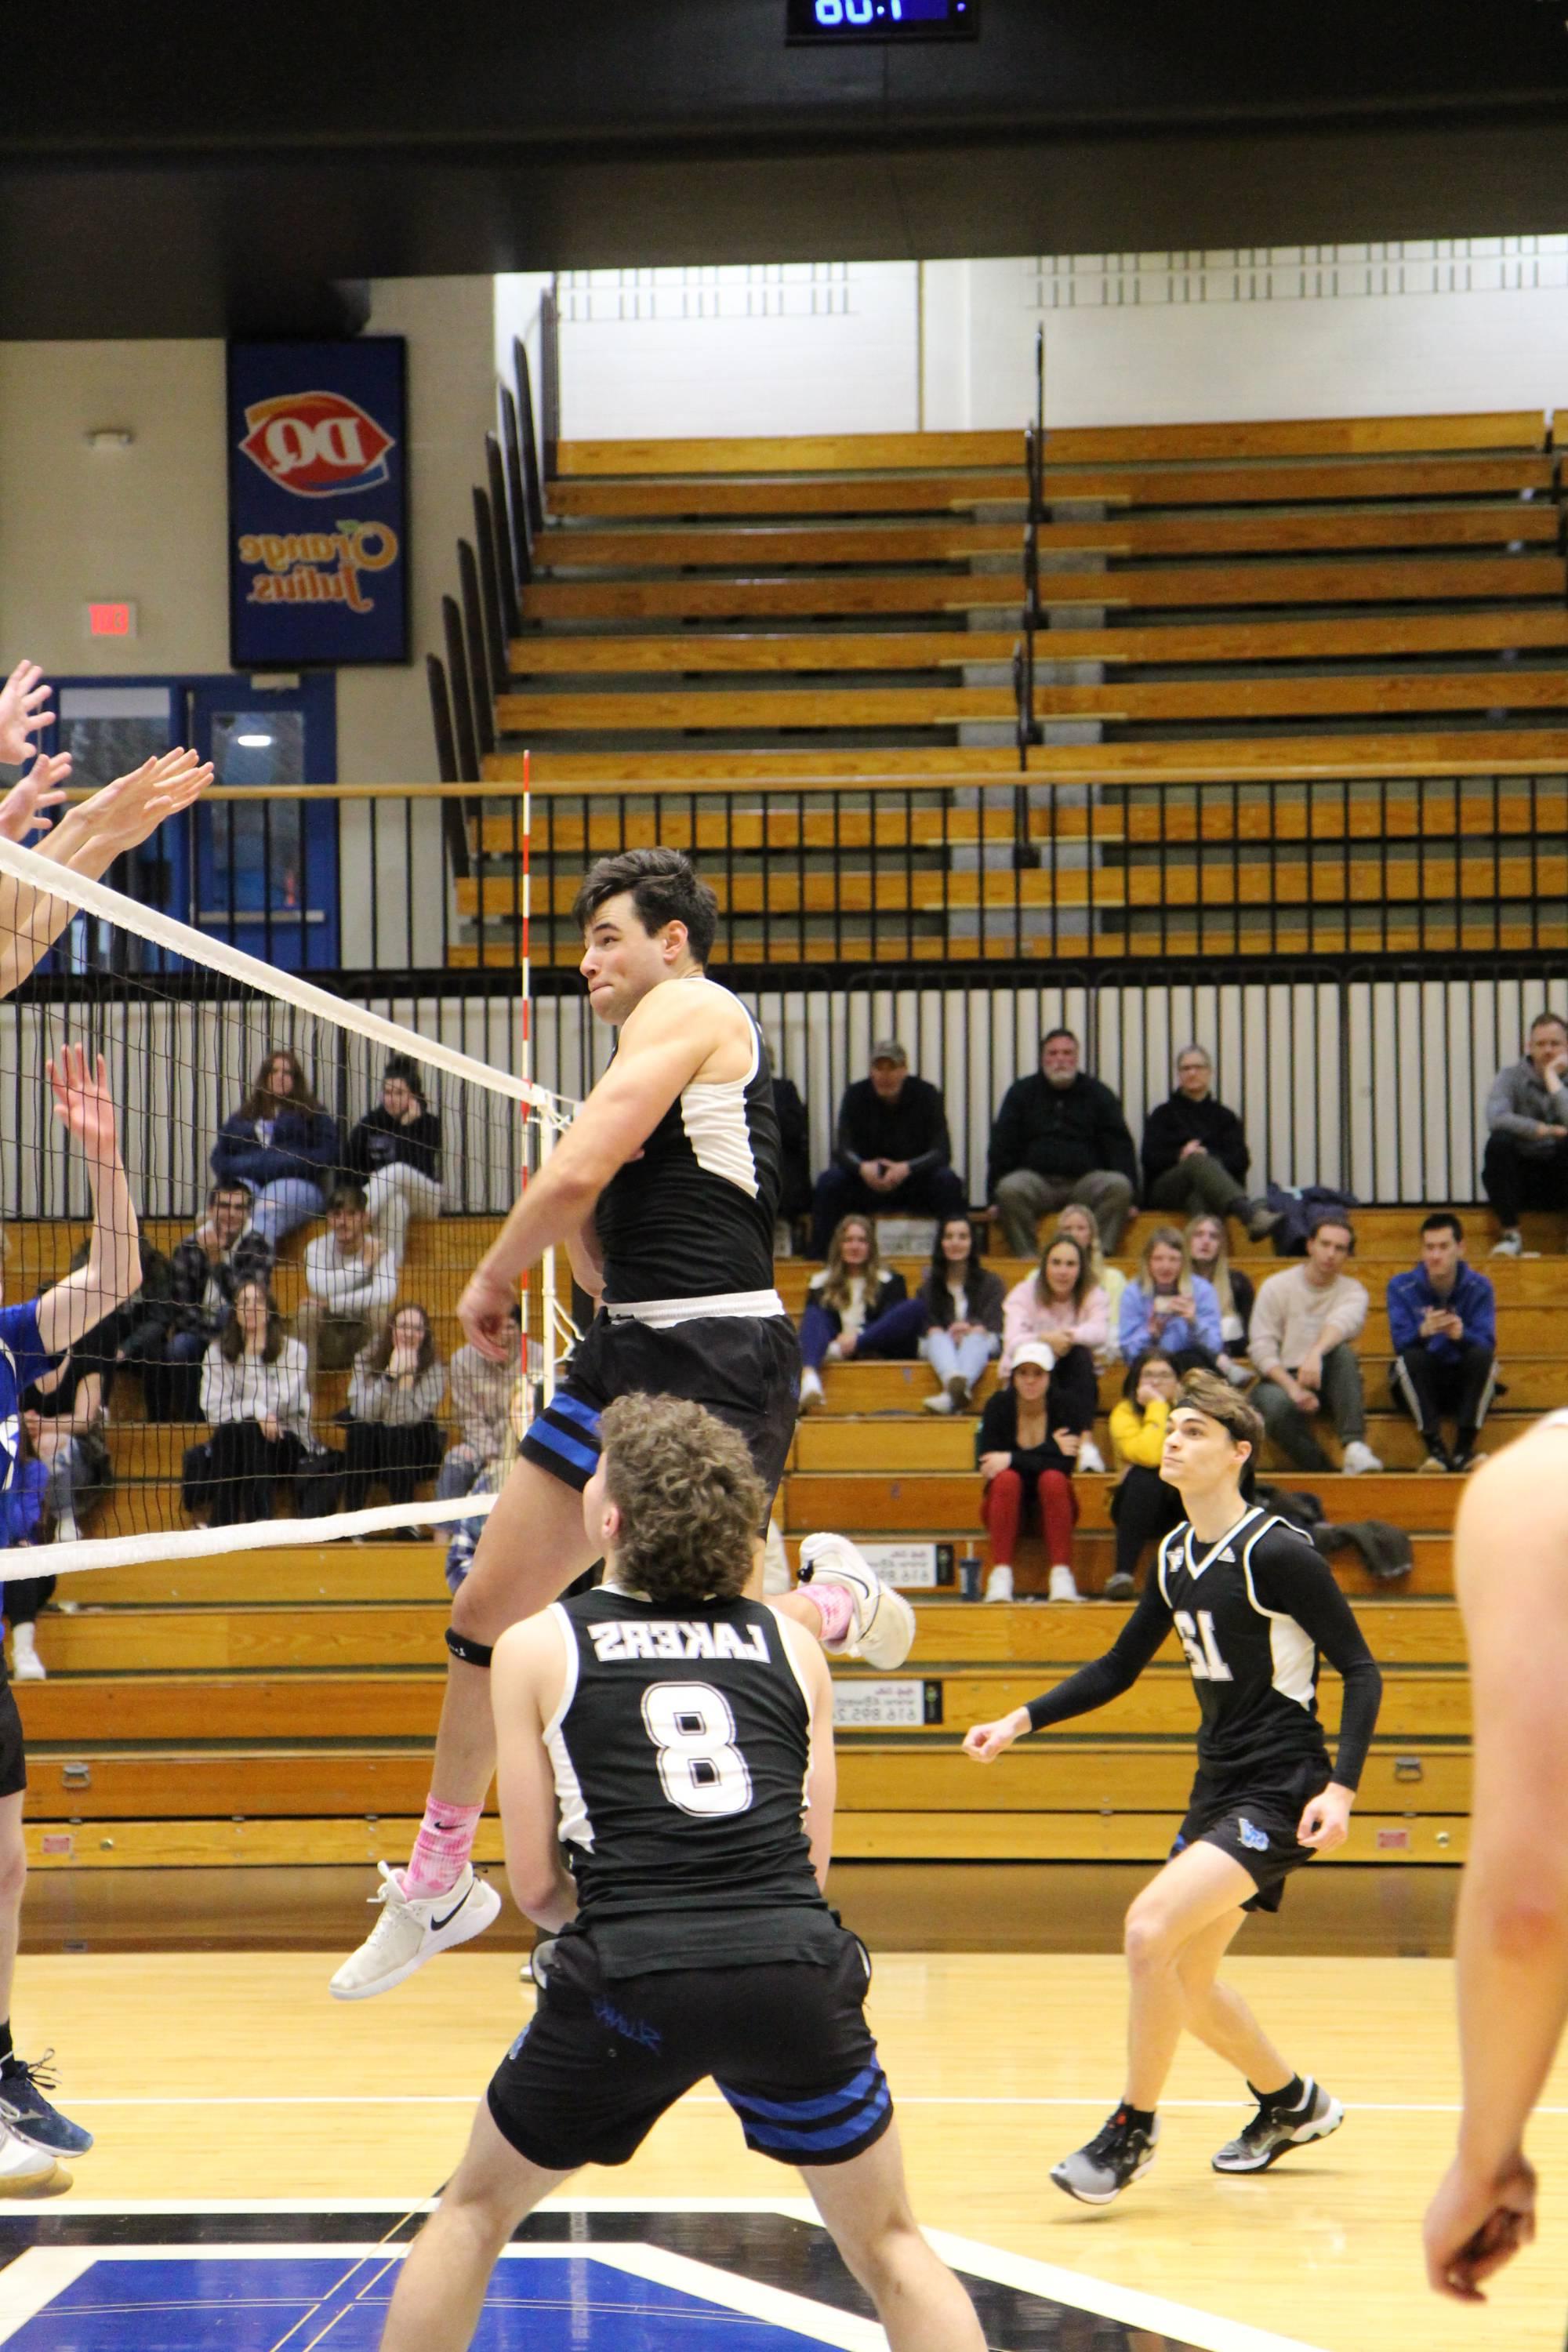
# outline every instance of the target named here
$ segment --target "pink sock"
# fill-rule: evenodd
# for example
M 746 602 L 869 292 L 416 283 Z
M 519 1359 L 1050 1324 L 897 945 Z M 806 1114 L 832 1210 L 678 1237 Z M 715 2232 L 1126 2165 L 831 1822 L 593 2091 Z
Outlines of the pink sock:
M 804 1591 L 804 1594 L 816 1607 L 822 1622 L 821 1641 L 828 1647 L 844 1643 L 852 1629 L 854 1612 L 853 1596 L 844 1586 L 815 1579 Z
M 399 1874 L 404 1893 L 412 1899 L 425 1899 L 450 1891 L 469 1860 L 483 1807 L 447 1804 L 432 1794 L 428 1798 L 408 1866 Z

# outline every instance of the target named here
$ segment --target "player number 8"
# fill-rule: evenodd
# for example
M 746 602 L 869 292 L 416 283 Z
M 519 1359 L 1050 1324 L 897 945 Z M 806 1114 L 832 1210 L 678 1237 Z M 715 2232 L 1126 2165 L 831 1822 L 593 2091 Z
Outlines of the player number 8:
M 648 1687 L 641 1702 L 644 1724 L 658 1751 L 660 1780 L 669 1801 L 687 1814 L 709 1818 L 740 1813 L 750 1807 L 752 1793 L 749 1767 L 735 1742 L 735 1719 L 726 1697 L 713 1687 L 697 1683 L 662 1683 Z

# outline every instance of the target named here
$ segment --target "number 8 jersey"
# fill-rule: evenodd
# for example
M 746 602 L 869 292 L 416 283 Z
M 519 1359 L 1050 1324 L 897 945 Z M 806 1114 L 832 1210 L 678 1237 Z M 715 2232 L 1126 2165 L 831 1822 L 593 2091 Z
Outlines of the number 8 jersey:
M 684 1957 L 717 1960 L 710 1915 L 803 1907 L 826 1916 L 803 1824 L 810 1748 L 810 1705 L 773 1611 L 746 1599 L 703 1604 L 685 1614 L 606 1585 L 552 1609 L 566 1638 L 567 1675 L 560 1706 L 544 1731 L 561 1815 L 559 1835 L 578 1889 L 580 1927 L 646 1917 L 672 1966 Z
M 1382 1681 L 1352 1609 L 1311 1541 L 1286 1521 L 1253 1507 L 1214 1543 L 1202 1543 L 1185 1522 L 1163 1539 L 1141 1599 L 1111 1650 L 1028 1705 L 1031 1727 L 1037 1730 L 1099 1707 L 1129 1689 L 1173 1630 L 1182 1643 L 1201 1710 L 1199 1769 L 1215 1783 L 1268 1786 L 1290 1776 L 1305 1760 L 1329 1758 L 1316 1698 L 1321 1657 L 1326 1655 L 1345 1682 L 1334 1780 L 1356 1789 L 1376 1721 Z

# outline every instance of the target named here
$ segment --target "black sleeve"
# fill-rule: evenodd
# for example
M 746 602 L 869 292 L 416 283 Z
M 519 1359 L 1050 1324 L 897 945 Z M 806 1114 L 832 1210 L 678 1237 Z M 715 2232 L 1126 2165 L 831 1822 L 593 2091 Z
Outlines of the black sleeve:
M 1349 1602 L 1311 1542 L 1292 1531 L 1270 1529 L 1253 1548 L 1250 1563 L 1253 1590 L 1262 1607 L 1294 1619 L 1342 1678 L 1344 1689 L 1334 1779 L 1341 1786 L 1357 1789 L 1376 1724 L 1382 1694 L 1382 1677 Z
M 951 1138 L 941 1089 L 922 1081 L 923 1090 L 921 1099 L 920 1150 L 909 1157 L 911 1174 L 951 1164 L 952 1153 Z
M 989 1452 L 1011 1451 L 1016 1427 L 1015 1402 L 1010 1388 L 998 1388 L 987 1398 L 982 1411 L 975 1435 L 975 1459 L 977 1466 L 983 1454 Z
M 1142 1139 L 1141 1155 L 1145 1192 L 1161 1176 L 1176 1164 L 1181 1146 L 1171 1106 L 1167 1103 L 1156 1106 L 1147 1119 Z
M 1097 1122 L 1100 1139 L 1097 1149 L 1100 1165 L 1109 1170 L 1122 1173 L 1136 1190 L 1139 1181 L 1139 1167 L 1133 1142 L 1121 1103 L 1113 1091 L 1098 1081 Z
M 853 1131 L 855 1112 L 857 1108 L 857 1088 L 853 1087 L 846 1090 L 840 1103 L 837 1126 L 834 1156 L 836 1164 L 851 1174 L 858 1173 L 861 1159 L 867 1155 L 856 1147 Z
M 1129 1689 L 1157 1653 L 1171 1631 L 1172 1613 L 1161 1592 L 1157 1575 L 1151 1573 L 1137 1603 L 1110 1650 L 1027 1705 L 1031 1729 L 1036 1731 L 1100 1708 Z
M 1250 1154 L 1240 1119 L 1227 1109 L 1225 1113 L 1225 1124 L 1215 1155 L 1238 1183 L 1246 1183 L 1250 1165 Z
M 367 1179 L 370 1169 L 368 1138 L 370 1129 L 368 1119 L 362 1119 L 352 1129 L 346 1146 L 343 1163 L 345 1171 L 362 1183 Z
M 986 1186 L 988 1201 L 994 1201 L 998 1182 L 1024 1164 L 1023 1100 L 1019 1082 L 1016 1082 L 1005 1093 L 989 1139 Z

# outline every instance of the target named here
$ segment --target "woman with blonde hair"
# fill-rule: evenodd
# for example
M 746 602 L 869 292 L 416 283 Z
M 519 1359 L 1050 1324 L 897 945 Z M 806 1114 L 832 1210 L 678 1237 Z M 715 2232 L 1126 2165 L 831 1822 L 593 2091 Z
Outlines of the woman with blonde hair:
M 1220 1311 L 1223 1348 L 1216 1359 L 1216 1368 L 1236 1386 L 1245 1386 L 1252 1375 L 1249 1367 L 1235 1360 L 1246 1352 L 1255 1294 L 1253 1283 L 1245 1271 L 1229 1265 L 1225 1219 L 1208 1211 L 1192 1218 L 1184 1230 L 1192 1272 L 1209 1281 L 1215 1289 Z
M 1213 1285 L 1192 1272 L 1185 1234 L 1178 1227 L 1157 1226 L 1144 1244 L 1139 1276 L 1128 1284 L 1122 1297 L 1119 1338 L 1122 1355 L 1131 1363 L 1153 1349 L 1169 1357 L 1180 1373 L 1197 1369 L 1213 1370 L 1223 1345 L 1218 1301 Z
M 877 1320 L 907 1299 L 907 1286 L 901 1273 L 881 1265 L 873 1220 L 853 1213 L 840 1220 L 832 1235 L 826 1267 L 811 1278 L 801 1327 L 802 1375 L 799 1409 L 808 1412 L 823 1401 L 822 1363 L 854 1355 L 860 1337 L 874 1339 Z M 912 1342 L 903 1352 L 913 1356 Z

